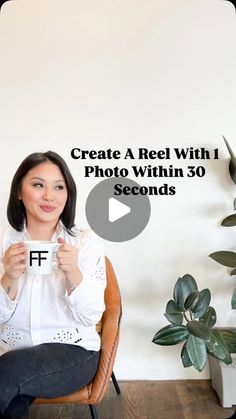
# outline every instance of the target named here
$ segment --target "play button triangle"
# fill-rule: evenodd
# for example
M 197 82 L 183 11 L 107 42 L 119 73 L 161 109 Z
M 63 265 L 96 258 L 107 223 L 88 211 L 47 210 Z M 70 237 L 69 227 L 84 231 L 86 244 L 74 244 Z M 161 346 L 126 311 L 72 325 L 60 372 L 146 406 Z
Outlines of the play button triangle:
M 127 214 L 131 211 L 130 207 L 122 203 L 118 200 L 113 198 L 110 198 L 109 201 L 109 212 L 108 210 L 109 217 L 109 221 L 112 222 L 113 222 L 121 218 Z
M 122 242 L 133 239 L 144 230 L 149 220 L 151 212 L 151 207 L 148 195 L 133 194 L 131 190 L 138 191 L 141 186 L 136 182 L 128 178 L 124 178 L 111 177 L 100 182 L 91 190 L 87 198 L 85 210 L 88 223 L 92 230 L 98 235 L 104 239 L 114 242 Z

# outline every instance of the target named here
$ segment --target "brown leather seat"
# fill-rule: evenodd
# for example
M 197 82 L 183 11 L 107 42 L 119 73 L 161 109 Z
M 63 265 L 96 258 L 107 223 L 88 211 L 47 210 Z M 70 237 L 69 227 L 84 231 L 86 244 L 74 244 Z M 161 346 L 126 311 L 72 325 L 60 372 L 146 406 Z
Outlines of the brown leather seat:
M 37 398 L 34 403 L 65 403 L 88 404 L 90 407 L 92 418 L 97 418 L 96 409 L 94 405 L 98 404 L 102 399 L 105 393 L 110 380 L 111 376 L 117 392 L 119 395 L 120 391 L 113 372 L 113 367 L 114 363 L 119 339 L 119 329 L 121 314 L 121 298 L 118 284 L 112 265 L 108 258 L 106 260 L 107 286 L 105 290 L 105 310 L 103 314 L 101 323 L 97 326 L 101 328 L 100 332 L 101 338 L 101 356 L 96 374 L 91 383 L 74 393 L 62 397 L 47 399 Z

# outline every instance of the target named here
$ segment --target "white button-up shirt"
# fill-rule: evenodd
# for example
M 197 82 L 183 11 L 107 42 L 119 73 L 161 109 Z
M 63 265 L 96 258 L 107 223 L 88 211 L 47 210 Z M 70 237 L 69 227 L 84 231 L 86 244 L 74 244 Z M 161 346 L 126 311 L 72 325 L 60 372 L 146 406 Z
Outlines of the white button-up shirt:
M 40 344 L 48 342 L 60 342 L 78 345 L 90 350 L 100 350 L 100 339 L 96 329 L 96 324 L 100 319 L 105 308 L 104 303 L 104 291 L 106 284 L 105 259 L 102 243 L 91 230 L 76 230 L 76 237 L 68 234 L 60 222 L 57 229 L 51 241 L 57 241 L 58 237 L 62 237 L 67 243 L 78 247 L 78 264 L 83 276 L 83 280 L 70 295 L 67 294 L 63 272 L 59 270 L 47 275 L 32 275 L 22 274 L 18 281 L 18 292 L 15 300 L 11 300 L 0 284 L 0 354 L 12 349 Z M 18 232 L 9 226 L 0 231 L 0 278 L 5 271 L 2 262 L 5 251 L 11 244 L 31 239 L 25 227 L 22 232 Z

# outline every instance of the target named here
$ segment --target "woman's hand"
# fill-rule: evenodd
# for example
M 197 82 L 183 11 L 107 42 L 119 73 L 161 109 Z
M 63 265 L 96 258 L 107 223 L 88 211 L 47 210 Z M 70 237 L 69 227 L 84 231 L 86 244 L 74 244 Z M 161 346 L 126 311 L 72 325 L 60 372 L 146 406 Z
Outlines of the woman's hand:
M 24 243 L 20 242 L 10 246 L 6 251 L 3 258 L 3 263 L 5 271 L 5 273 L 10 280 L 17 280 L 21 276 L 24 271 L 26 267 L 26 249 Z
M 64 272 L 65 276 L 65 283 L 68 294 L 70 295 L 75 288 L 81 283 L 82 279 L 82 274 L 78 266 L 78 250 L 75 246 L 67 244 L 64 239 L 60 238 L 59 237 L 58 241 L 61 245 L 59 248 L 57 255 L 58 261 L 58 267 Z
M 63 270 L 62 271 L 66 273 L 75 271 L 78 267 L 77 263 L 78 259 L 78 250 L 75 246 L 67 244 L 64 239 L 60 238 L 59 237 L 58 241 L 61 245 L 59 248 L 58 253 L 57 251 L 58 267 Z
M 19 277 L 23 274 L 26 267 L 26 249 L 23 243 L 20 242 L 12 245 L 7 249 L 4 255 L 3 259 L 3 263 L 5 271 L 1 279 L 1 284 L 10 299 L 13 300 L 16 298 L 18 287 L 18 281 Z

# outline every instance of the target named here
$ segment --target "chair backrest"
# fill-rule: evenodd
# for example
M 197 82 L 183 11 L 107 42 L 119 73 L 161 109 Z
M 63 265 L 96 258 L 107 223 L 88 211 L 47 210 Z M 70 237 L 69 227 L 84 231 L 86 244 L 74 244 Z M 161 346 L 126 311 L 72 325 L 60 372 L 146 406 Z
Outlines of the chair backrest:
M 100 326 L 101 344 L 101 354 L 97 371 L 91 383 L 76 392 L 69 395 L 51 399 L 47 399 L 37 398 L 35 402 L 38 403 L 67 403 L 90 404 L 97 404 L 102 400 L 110 380 L 112 372 L 119 340 L 119 329 L 121 316 L 122 312 L 121 299 L 118 283 L 111 263 L 107 257 L 106 259 L 106 263 L 107 285 L 105 291 L 105 310 L 103 314 Z
M 91 391 L 89 399 L 89 403 L 94 404 L 99 403 L 103 397 L 110 380 L 114 363 L 119 340 L 119 328 L 122 311 L 120 291 L 116 277 L 111 263 L 107 257 L 106 262 L 107 286 L 105 292 L 105 310 L 103 314 L 101 328 L 101 354 L 97 372 L 91 384 Z

